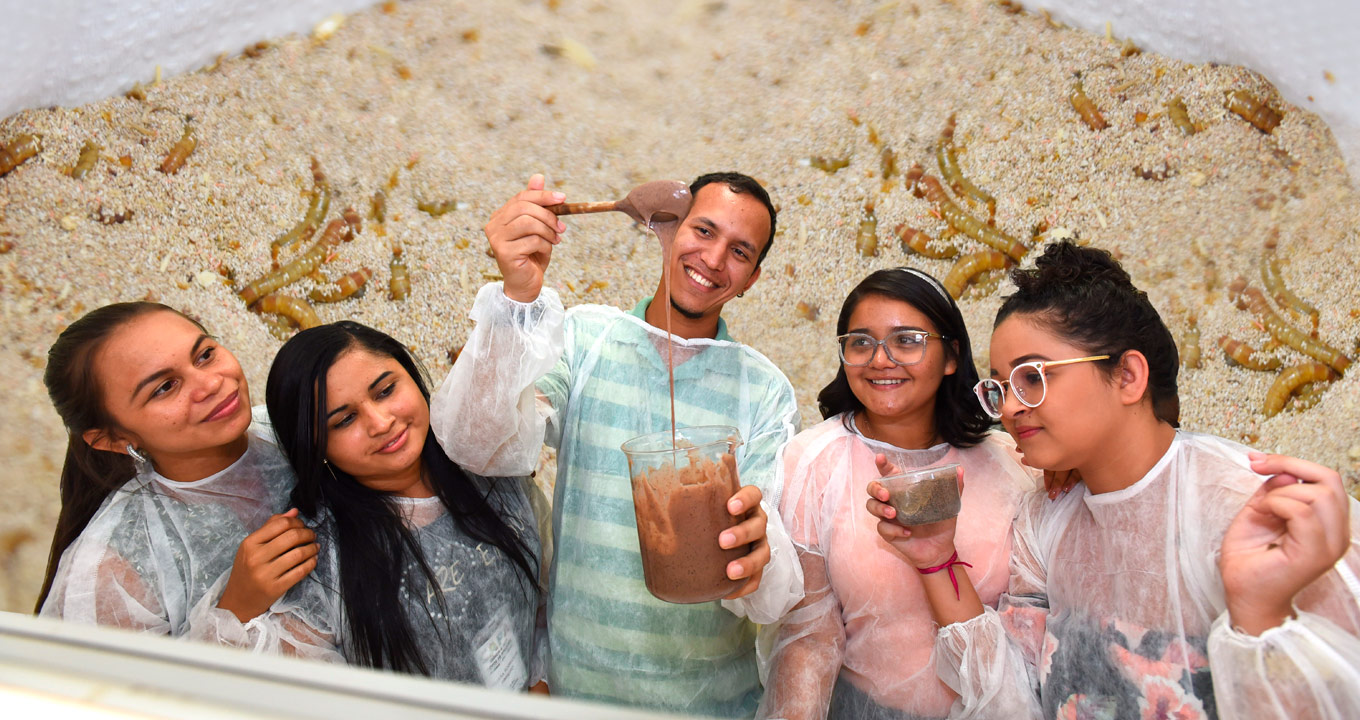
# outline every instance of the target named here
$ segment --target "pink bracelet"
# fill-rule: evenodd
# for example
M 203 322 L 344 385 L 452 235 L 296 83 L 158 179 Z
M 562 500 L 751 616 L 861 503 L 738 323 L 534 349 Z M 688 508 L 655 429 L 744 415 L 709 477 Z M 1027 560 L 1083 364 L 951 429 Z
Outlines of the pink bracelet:
M 951 556 L 948 561 L 938 566 L 927 568 L 917 568 L 919 573 L 923 575 L 933 574 L 942 570 L 948 570 L 949 577 L 956 593 L 956 600 L 960 599 L 957 579 L 954 573 L 953 566 L 960 565 L 971 568 L 971 564 L 962 561 L 958 559 L 957 550 Z

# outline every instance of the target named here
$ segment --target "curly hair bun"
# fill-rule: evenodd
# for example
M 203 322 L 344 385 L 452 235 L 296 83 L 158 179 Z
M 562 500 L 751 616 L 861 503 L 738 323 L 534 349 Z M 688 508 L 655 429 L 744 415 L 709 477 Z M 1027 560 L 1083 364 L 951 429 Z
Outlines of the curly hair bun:
M 1019 290 L 1032 292 L 1053 284 L 1068 285 L 1095 285 L 1107 283 L 1122 289 L 1134 289 L 1130 276 L 1109 252 L 1101 249 L 1079 246 L 1067 239 L 1049 246 L 1035 262 L 1035 269 L 1013 273 L 1013 279 Z
M 1010 276 L 1018 291 L 1006 297 L 996 316 L 996 326 L 1012 314 L 1035 315 L 1054 332 L 1082 348 L 1089 355 L 1108 355 L 1111 359 L 1103 362 L 1104 367 L 1113 368 L 1125 352 L 1136 349 L 1146 357 L 1149 367 L 1148 393 L 1156 416 L 1174 426 L 1178 426 L 1179 402 L 1177 391 L 1178 352 L 1169 330 L 1144 291 L 1135 287 L 1130 276 L 1110 253 L 1100 249 L 1080 246 L 1065 240 L 1049 246 L 1031 268 L 1014 270 Z

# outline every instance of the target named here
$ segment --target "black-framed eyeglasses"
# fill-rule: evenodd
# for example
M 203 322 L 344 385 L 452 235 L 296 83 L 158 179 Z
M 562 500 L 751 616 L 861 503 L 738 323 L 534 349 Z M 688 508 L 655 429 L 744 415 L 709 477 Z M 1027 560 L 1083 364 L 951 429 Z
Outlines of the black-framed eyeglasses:
M 994 419 L 999 419 L 1003 416 L 1002 407 L 1005 401 L 1005 388 L 1008 384 L 1018 400 L 1027 407 L 1032 408 L 1038 407 L 1045 399 L 1047 386 L 1045 368 L 1109 359 L 1110 355 L 1099 355 L 1056 361 L 1036 361 L 1019 364 L 1013 368 L 1007 381 L 1000 381 L 990 378 L 981 380 L 974 387 L 974 391 L 984 411 Z
M 897 365 L 911 365 L 920 362 L 924 357 L 928 338 L 948 339 L 941 335 L 921 330 L 900 330 L 892 333 L 880 340 L 866 333 L 848 333 L 837 338 L 841 359 L 846 366 L 856 367 L 865 366 L 872 363 L 879 347 L 882 346 L 888 359 Z

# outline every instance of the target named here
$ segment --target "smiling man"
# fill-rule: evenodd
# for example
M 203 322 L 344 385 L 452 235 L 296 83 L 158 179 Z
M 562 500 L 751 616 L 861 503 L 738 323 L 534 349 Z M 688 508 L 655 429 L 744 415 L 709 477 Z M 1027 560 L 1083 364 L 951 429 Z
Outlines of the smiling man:
M 562 194 L 545 191 L 540 175 L 492 216 L 484 229 L 505 280 L 482 288 L 471 313 L 477 325 L 453 370 L 434 398 L 432 424 L 443 447 L 463 468 L 487 476 L 525 475 L 534 470 L 544 442 L 559 450 L 553 528 L 555 550 L 549 594 L 549 684 L 554 694 L 712 716 L 751 717 L 759 700 L 753 622 L 771 623 L 802 598 L 802 580 L 793 549 L 776 513 L 781 488 L 775 472 L 777 450 L 797 431 L 798 410 L 789 381 L 767 358 L 731 338 L 720 315 L 724 305 L 754 285 L 774 237 L 776 213 L 764 188 L 744 174 L 724 173 L 701 176 L 692 184 L 693 206 L 680 223 L 668 261 L 673 285 L 667 298 L 662 272 L 655 298 L 644 298 L 631 312 L 586 304 L 564 312 L 555 290 L 543 287 L 546 268 L 567 227 L 546 207 L 566 200 Z M 671 429 L 667 358 L 673 358 L 676 426 L 733 425 L 745 443 L 736 453 L 742 489 L 728 501 L 734 525 L 713 540 L 725 548 L 750 546 L 750 552 L 727 566 L 728 577 L 745 581 L 727 600 L 691 605 L 668 604 L 650 595 L 643 580 L 628 464 L 619 446 L 634 436 Z

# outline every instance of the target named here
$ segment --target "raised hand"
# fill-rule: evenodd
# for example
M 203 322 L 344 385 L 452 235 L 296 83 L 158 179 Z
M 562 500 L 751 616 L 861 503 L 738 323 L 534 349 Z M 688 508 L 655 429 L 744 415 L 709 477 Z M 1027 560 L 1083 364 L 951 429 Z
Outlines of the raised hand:
M 298 519 L 296 509 L 291 509 L 284 513 L 274 515 L 257 530 L 246 537 L 239 546 L 227 583 L 217 607 L 231 611 L 241 622 L 245 623 L 268 610 L 275 601 L 316 567 L 319 548 L 315 541 L 315 534 Z
M 527 187 L 494 212 L 483 229 L 504 280 L 504 293 L 512 300 L 528 303 L 534 301 L 541 290 L 553 247 L 561 241 L 560 233 L 565 232 L 567 226 L 545 207 L 563 202 L 566 196 L 562 193 L 544 190 L 544 176 L 536 173 L 529 180 Z
M 1232 625 L 1254 635 L 1281 624 L 1292 614 L 1293 596 L 1333 567 L 1350 547 L 1349 504 L 1339 473 L 1312 462 L 1286 456 L 1251 453 L 1252 471 L 1272 476 L 1260 486 L 1230 524 L 1223 539 L 1219 563 Z

